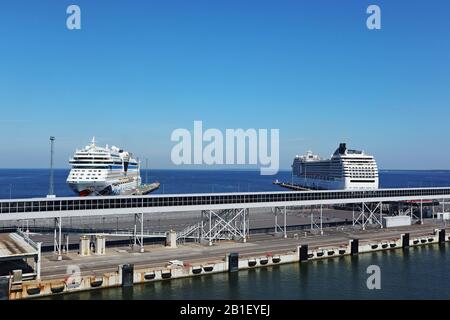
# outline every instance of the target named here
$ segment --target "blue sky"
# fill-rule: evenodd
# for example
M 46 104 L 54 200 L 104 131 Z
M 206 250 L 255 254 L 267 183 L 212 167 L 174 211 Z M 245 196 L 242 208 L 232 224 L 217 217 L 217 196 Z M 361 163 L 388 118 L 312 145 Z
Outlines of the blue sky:
M 375 155 L 380 167 L 386 169 L 450 169 L 450 3 L 446 0 L 424 1 L 333 1 L 237 0 L 85 1 L 81 0 L 27 1 L 2 1 L 0 13 L 0 167 L 47 167 L 49 160 L 49 135 L 56 136 L 56 166 L 64 167 L 75 148 L 85 146 L 95 134 L 99 143 L 123 146 L 143 158 L 149 158 L 152 168 L 170 168 L 171 132 L 178 127 L 192 129 L 194 120 L 202 120 L 205 128 L 280 128 L 280 160 L 282 168 L 288 168 L 294 156 L 310 149 L 324 156 L 330 155 L 340 141 Z M 382 11 L 382 30 L 371 31 L 366 28 L 366 9 L 369 4 L 378 4 Z M 66 9 L 72 3 L 81 7 L 82 30 L 70 31 L 66 28 Z

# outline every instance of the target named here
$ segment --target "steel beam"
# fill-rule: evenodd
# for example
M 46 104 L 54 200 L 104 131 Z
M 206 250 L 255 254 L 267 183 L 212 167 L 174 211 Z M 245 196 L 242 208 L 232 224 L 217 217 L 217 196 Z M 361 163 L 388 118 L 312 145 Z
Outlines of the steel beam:
M 274 218 L 274 228 L 275 234 L 279 234 L 277 233 L 280 232 L 282 233 L 284 238 L 287 238 L 287 219 L 286 214 L 287 216 L 286 210 L 286 206 L 282 207 L 275 207 L 273 208 Z M 278 216 L 281 215 L 283 216 L 283 225 L 281 226 L 278 222 Z
M 145 214 L 141 213 L 139 214 L 135 214 L 134 217 L 134 226 L 133 241 L 133 245 L 135 248 L 138 244 L 140 247 L 140 252 L 143 253 L 144 251 L 144 215 Z M 140 231 L 138 235 L 137 231 L 137 224 L 141 225 L 140 226 Z
M 362 204 L 361 202 L 360 213 L 355 217 L 354 213 L 353 216 L 353 226 L 359 225 L 362 226 L 362 229 L 365 230 L 367 225 L 372 224 L 379 225 L 381 229 L 382 227 L 383 229 L 382 220 L 382 202 L 378 202 L 376 206 L 373 209 L 368 206 L 367 203 L 363 202 Z M 377 217 L 377 212 L 379 209 L 379 214 Z
M 54 254 L 57 254 L 57 258 L 58 260 L 62 260 L 62 235 L 61 231 L 62 227 L 62 218 L 60 217 L 58 218 L 54 218 Z
M 197 239 L 201 242 L 206 241 L 210 246 L 215 242 L 213 241 L 228 239 L 226 240 L 239 239 L 246 243 L 249 231 L 249 210 L 245 208 L 239 208 L 237 209 L 230 209 L 217 211 L 213 210 L 208 210 L 202 211 L 200 221 L 193 225 L 187 227 L 177 234 L 177 240 L 188 238 L 193 238 Z

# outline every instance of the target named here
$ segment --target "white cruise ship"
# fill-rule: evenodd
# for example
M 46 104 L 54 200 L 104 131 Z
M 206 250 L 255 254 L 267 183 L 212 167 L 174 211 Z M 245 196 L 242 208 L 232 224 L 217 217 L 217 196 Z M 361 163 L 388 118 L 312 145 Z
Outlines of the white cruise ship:
M 377 189 L 379 185 L 378 169 L 374 156 L 368 155 L 361 151 L 347 149 L 346 144 L 341 143 L 330 159 L 323 159 L 309 151 L 303 156 L 296 156 L 292 165 L 294 183 L 307 188 L 332 190 L 341 189 L 359 189 Z
M 76 152 L 70 162 L 72 168 L 67 179 L 68 184 L 72 190 L 81 196 L 94 195 L 104 195 L 119 194 L 127 190 L 139 187 L 141 184 L 141 180 L 139 172 L 139 164 L 136 160 L 132 158 L 132 154 L 114 146 L 110 148 L 106 144 L 106 147 L 100 147 L 95 145 L 95 138 L 93 138 L 91 144 Z

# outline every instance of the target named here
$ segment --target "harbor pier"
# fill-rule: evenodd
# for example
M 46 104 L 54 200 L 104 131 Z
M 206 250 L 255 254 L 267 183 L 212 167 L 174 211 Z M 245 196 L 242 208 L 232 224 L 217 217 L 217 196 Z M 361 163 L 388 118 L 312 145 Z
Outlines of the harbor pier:
M 18 285 L 12 286 L 13 276 L 9 274 L 0 281 L 4 293 L 7 282 L 7 296 L 2 298 L 16 299 L 141 283 L 244 269 L 366 253 L 381 250 L 403 249 L 423 245 L 442 244 L 450 240 L 449 233 L 443 221 L 424 217 L 421 212 L 403 211 L 398 215 L 386 215 L 383 204 L 398 202 L 415 202 L 423 210 L 422 204 L 427 201 L 437 201 L 444 207 L 450 196 L 450 188 L 411 188 L 405 189 L 384 189 L 365 191 L 322 191 L 272 192 L 172 195 L 127 196 L 108 197 L 20 199 L 0 201 L 0 221 L 21 221 L 37 219 L 54 220 L 54 252 L 42 252 L 38 243 L 39 272 L 32 272 L 32 279 L 14 279 Z M 71 236 L 79 245 L 77 250 L 69 249 L 69 244 L 64 248 L 63 226 L 68 219 L 76 217 L 104 217 L 120 215 L 134 217 L 132 231 L 127 233 L 106 232 Z M 200 213 L 186 228 L 159 233 L 146 231 L 144 227 L 146 219 L 161 212 L 180 215 L 196 211 Z M 288 211 L 294 208 L 314 207 L 316 218 L 312 217 L 309 230 L 291 230 L 287 222 Z M 334 205 L 352 205 L 351 220 L 334 227 L 327 227 L 324 222 L 324 215 L 327 208 Z M 272 214 L 274 224 L 271 231 L 259 234 L 251 233 L 252 225 L 257 222 L 262 209 L 269 209 Z M 386 226 L 386 217 L 408 217 L 409 224 Z M 131 246 L 122 245 L 108 246 L 108 239 L 121 237 L 131 239 Z M 19 230 L 16 234 L 24 239 L 32 240 L 34 236 Z M 164 239 L 162 243 L 150 243 L 148 239 Z

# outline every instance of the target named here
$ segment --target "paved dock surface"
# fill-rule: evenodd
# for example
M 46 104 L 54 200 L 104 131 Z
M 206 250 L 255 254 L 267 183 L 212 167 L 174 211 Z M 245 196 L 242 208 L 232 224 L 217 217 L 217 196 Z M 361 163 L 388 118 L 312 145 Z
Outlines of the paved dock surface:
M 242 256 L 250 256 L 254 257 L 261 256 L 271 253 L 276 254 L 295 250 L 300 244 L 308 244 L 310 248 L 320 247 L 335 246 L 342 244 L 347 244 L 350 239 L 358 239 L 362 242 L 367 241 L 398 239 L 402 233 L 408 232 L 413 236 L 431 235 L 436 228 L 443 228 L 443 224 L 429 219 L 424 225 L 416 225 L 405 227 L 386 229 L 355 230 L 351 228 L 343 228 L 324 229 L 324 235 L 307 233 L 306 238 L 303 232 L 290 232 L 286 239 L 279 235 L 253 235 L 246 243 L 230 241 L 222 241 L 211 246 L 189 243 L 181 245 L 177 248 L 167 248 L 160 245 L 153 245 L 145 246 L 145 253 L 138 253 L 139 248 L 121 247 L 107 248 L 105 255 L 99 256 L 93 255 L 81 258 L 75 250 L 63 256 L 63 261 L 57 261 L 53 253 L 44 253 L 42 259 L 42 279 L 62 279 L 66 274 L 69 266 L 75 265 L 80 268 L 82 275 L 99 275 L 103 273 L 117 271 L 119 264 L 132 263 L 137 268 L 152 268 L 165 267 L 170 260 L 179 260 L 192 265 L 221 260 L 230 252 L 237 252 Z

